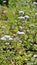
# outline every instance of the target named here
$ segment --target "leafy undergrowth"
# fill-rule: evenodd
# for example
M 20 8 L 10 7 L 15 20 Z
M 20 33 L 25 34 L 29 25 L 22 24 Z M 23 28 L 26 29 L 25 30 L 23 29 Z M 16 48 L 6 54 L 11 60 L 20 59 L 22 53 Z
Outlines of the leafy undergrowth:
M 33 4 L 32 0 L 14 0 L 16 1 L 12 0 L 9 0 L 9 4 L 7 8 L 4 4 L 4 6 L 0 5 L 0 65 L 37 65 L 37 5 Z M 19 11 L 23 11 L 24 13 L 25 14 L 20 14 Z M 26 18 L 21 19 L 23 18 L 19 18 L 22 16 L 23 17 L 24 17 Z M 27 17 L 24 16 L 26 15 Z

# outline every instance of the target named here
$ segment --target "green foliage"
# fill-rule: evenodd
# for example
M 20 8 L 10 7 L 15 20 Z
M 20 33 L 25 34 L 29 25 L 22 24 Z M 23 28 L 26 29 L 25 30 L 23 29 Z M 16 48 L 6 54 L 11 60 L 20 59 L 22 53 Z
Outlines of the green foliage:
M 0 5 L 0 65 L 37 65 L 37 58 L 34 57 L 35 54 L 37 54 L 37 15 L 35 15 L 37 12 L 37 6 L 33 4 L 32 0 L 9 0 L 8 4 L 9 3 L 9 5 L 8 6 L 10 7 L 7 7 L 4 5 L 5 6 L 1 5 L 3 6 Z M 20 20 L 17 18 L 21 16 L 21 14 L 19 14 L 19 11 L 24 11 L 24 14 L 22 16 L 28 15 L 29 17 L 29 19 L 25 19 L 27 18 Z M 7 37 L 7 40 L 1 40 L 1 38 L 5 36 L 6 35 L 11 35 L 9 36 L 13 39 L 11 40 L 10 41 Z M 17 31 L 24 32 L 24 34 L 20 34 L 16 33 L 19 32 Z M 20 29 L 20 25 L 22 28 L 23 29 Z M 0 1 L 1 3 L 1 0 Z

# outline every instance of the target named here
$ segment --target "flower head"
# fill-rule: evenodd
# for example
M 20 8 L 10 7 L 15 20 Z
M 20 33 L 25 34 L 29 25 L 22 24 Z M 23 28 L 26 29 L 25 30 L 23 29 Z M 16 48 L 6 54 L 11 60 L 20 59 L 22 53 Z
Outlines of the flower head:
M 25 15 L 25 18 L 27 19 L 31 18 L 27 15 Z
M 33 4 L 37 5 L 37 2 L 33 2 Z
M 26 33 L 22 32 L 18 31 L 17 34 L 24 34 Z
M 24 11 L 19 11 L 19 14 L 24 14 Z
M 35 58 L 37 58 L 37 55 L 32 56 Z

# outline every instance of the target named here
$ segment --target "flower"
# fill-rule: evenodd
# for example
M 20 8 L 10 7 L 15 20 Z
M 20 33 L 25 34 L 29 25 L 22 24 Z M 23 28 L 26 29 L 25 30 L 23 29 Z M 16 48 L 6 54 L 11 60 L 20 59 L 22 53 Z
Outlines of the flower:
M 24 16 L 26 17 L 24 18 L 29 19 L 29 16 L 27 15 Z
M 11 44 L 7 42 L 4 44 L 8 45 Z
M 11 35 L 5 35 L 5 36 L 0 39 L 3 40 L 11 40 L 13 39 L 9 36 Z
M 17 34 L 24 34 L 26 33 L 22 32 L 18 31 Z
M 33 4 L 37 5 L 37 2 L 33 2 Z
M 4 37 L 2 37 L 1 40 L 6 40 L 6 38 Z
M 6 3 L 6 0 L 4 0 L 3 3 Z
M 19 14 L 24 14 L 24 11 L 19 11 Z
M 37 16 L 37 13 L 35 13 L 35 16 Z
M 24 29 L 23 28 L 22 26 L 19 26 L 19 29 L 20 31 Z
M 13 34 L 14 37 L 16 37 L 16 34 Z
M 35 58 L 37 58 L 37 55 L 32 56 Z
M 24 16 L 20 16 L 20 17 L 17 18 L 19 19 L 25 19 L 25 17 Z

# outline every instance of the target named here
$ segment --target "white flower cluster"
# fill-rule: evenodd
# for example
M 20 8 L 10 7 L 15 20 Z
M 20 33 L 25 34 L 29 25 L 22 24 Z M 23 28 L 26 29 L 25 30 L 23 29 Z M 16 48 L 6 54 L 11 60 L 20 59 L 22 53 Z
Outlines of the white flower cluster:
M 3 0 L 3 3 L 6 3 L 6 0 Z
M 24 18 L 28 19 L 31 18 L 27 15 L 23 16 L 18 17 L 18 19 L 26 19 Z
M 32 56 L 35 58 L 37 58 L 37 55 Z
M 18 31 L 17 34 L 24 34 L 26 33 L 22 32 Z
M 19 14 L 24 14 L 24 11 L 19 11 Z
M 27 15 L 25 15 L 25 18 L 27 19 L 31 18 Z
M 5 36 L 0 39 L 3 40 L 11 40 L 13 39 L 9 36 L 11 35 L 5 35 Z
M 33 4 L 37 5 L 37 2 L 33 2 Z
M 22 16 L 22 15 L 18 17 L 19 20 L 27 18 L 25 19 L 28 19 L 30 18 L 29 15 Z M 24 11 L 19 11 L 19 14 L 24 14 Z
M 24 16 L 20 16 L 20 17 L 17 18 L 19 19 L 25 19 L 25 17 Z

